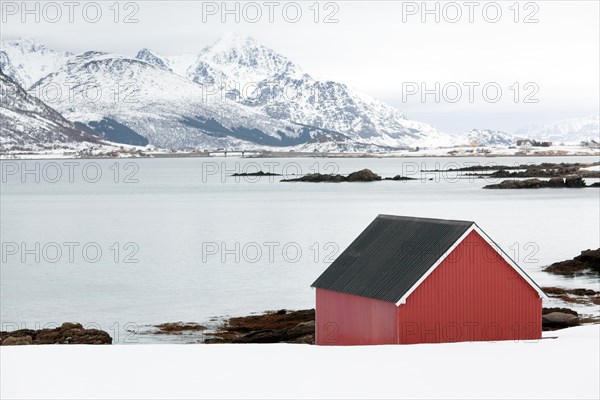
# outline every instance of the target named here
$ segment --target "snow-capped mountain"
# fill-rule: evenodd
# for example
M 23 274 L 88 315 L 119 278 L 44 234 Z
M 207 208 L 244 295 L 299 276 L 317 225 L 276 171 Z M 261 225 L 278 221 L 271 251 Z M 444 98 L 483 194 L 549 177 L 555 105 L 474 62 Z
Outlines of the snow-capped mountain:
M 226 36 L 200 53 L 195 63 L 187 71 L 188 78 L 197 83 L 214 89 L 215 85 L 222 88 L 226 95 L 248 106 L 259 109 L 271 118 L 287 120 L 342 133 L 359 142 L 391 147 L 424 145 L 423 141 L 439 145 L 449 145 L 449 137 L 439 132 L 429 125 L 406 119 L 399 110 L 358 92 L 343 84 L 330 81 L 317 81 L 290 60 L 251 38 L 236 34 Z
M 513 136 L 505 132 L 486 129 L 485 130 L 477 129 L 473 129 L 469 131 L 459 135 L 456 138 L 456 144 L 459 145 L 492 146 L 509 146 L 514 145 L 516 141 Z
M 265 146 L 289 146 L 299 144 L 321 136 L 346 138 L 342 135 L 309 126 L 304 126 L 287 121 L 267 118 L 257 110 L 232 102 L 214 101 L 207 97 L 202 87 L 172 72 L 168 69 L 139 59 L 98 52 L 86 52 L 73 58 L 57 71 L 38 81 L 30 90 L 35 93 L 43 93 L 45 87 L 71 88 L 63 91 L 61 96 L 50 103 L 72 120 L 85 123 L 110 140 L 129 144 L 146 145 L 148 140 L 155 145 L 172 148 L 201 147 L 223 147 L 242 146 L 253 143 Z
M 3 61 L 8 74 L 15 79 L 33 83 L 29 92 L 38 95 L 54 87 L 62 88 L 60 96 L 53 96 L 50 104 L 71 120 L 85 123 L 110 140 L 123 143 L 144 145 L 147 141 L 158 146 L 174 148 L 205 147 L 286 147 L 312 143 L 326 143 L 341 150 L 368 147 L 393 148 L 446 146 L 453 143 L 453 138 L 424 123 L 408 120 L 396 109 L 339 83 L 316 80 L 287 58 L 250 38 L 235 34 L 225 37 L 195 55 L 163 56 L 146 49 L 140 50 L 135 58 L 92 51 L 77 55 L 53 52 L 39 43 L 32 47 L 12 41 Z M 48 59 L 47 65 L 39 61 L 40 68 L 28 68 L 28 63 L 15 61 L 27 58 L 28 53 L 35 60 Z M 19 48 L 34 49 L 17 58 Z M 37 47 L 43 54 L 35 55 Z
M 30 39 L 22 39 L 18 40 L 4 40 L 0 41 L 0 68 L 23 88 L 27 89 L 36 82 L 66 63 L 73 55 L 72 53 L 56 51 L 50 49 L 38 41 Z
M 550 141 L 557 143 L 573 144 L 577 144 L 583 141 L 595 140 L 599 143 L 600 139 L 600 128 L 599 115 L 580 118 L 567 119 L 557 122 L 544 125 L 530 126 L 519 129 L 515 132 L 515 136 L 532 139 Z
M 2 96 L 0 103 L 0 120 L 2 135 L 0 135 L 0 150 L 4 152 L 12 150 L 37 150 L 75 147 L 81 143 L 99 143 L 99 140 L 90 129 L 73 123 L 67 120 L 58 112 L 45 104 L 40 100 L 30 95 L 17 83 L 0 70 L 0 92 Z

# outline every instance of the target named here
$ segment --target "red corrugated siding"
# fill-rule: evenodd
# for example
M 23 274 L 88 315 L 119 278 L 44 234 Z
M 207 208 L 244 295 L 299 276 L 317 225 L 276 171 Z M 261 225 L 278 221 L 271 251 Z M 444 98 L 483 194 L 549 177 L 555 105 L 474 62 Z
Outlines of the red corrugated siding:
M 541 314 L 542 304 L 538 294 L 515 270 L 506 263 L 479 234 L 473 231 L 453 251 L 422 283 L 397 310 L 398 343 L 430 343 L 468 341 L 513 340 L 540 339 L 541 335 Z
M 397 339 L 396 308 L 395 304 L 378 300 L 316 288 L 316 345 L 357 345 L 380 344 L 395 344 Z

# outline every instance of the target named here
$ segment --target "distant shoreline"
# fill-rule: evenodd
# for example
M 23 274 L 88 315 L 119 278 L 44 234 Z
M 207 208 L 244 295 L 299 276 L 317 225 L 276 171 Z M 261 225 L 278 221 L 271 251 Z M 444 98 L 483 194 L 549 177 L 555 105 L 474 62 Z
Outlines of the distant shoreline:
M 600 151 L 593 153 L 569 154 L 479 154 L 475 153 L 469 154 L 393 154 L 341 153 L 312 153 L 314 152 L 300 153 L 296 152 L 292 153 L 284 152 L 245 156 L 238 155 L 239 151 L 227 156 L 221 155 L 209 155 L 205 153 L 156 153 L 145 156 L 120 157 L 100 156 L 89 156 L 81 157 L 57 155 L 53 156 L 30 154 L 7 158 L 6 155 L 0 155 L 0 161 L 31 160 L 47 161 L 50 160 L 101 160 L 105 159 L 114 160 L 137 160 L 159 158 L 161 159 L 184 158 L 224 159 L 228 158 L 243 159 L 306 158 L 345 159 L 400 159 L 405 158 L 409 159 L 416 158 L 509 158 L 520 157 L 524 158 L 537 157 L 600 157 Z

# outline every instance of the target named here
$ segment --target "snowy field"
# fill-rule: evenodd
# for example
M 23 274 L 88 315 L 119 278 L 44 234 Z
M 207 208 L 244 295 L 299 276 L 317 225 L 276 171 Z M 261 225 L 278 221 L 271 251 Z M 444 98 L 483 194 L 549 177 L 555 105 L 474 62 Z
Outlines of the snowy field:
M 403 345 L 390 346 L 322 347 L 306 345 L 164 345 L 129 346 L 20 346 L 0 348 L 1 362 L 1 398 L 148 398 L 400 398 L 440 398 L 477 399 L 481 398 L 598 399 L 600 395 L 599 383 L 600 324 L 544 333 L 546 337 L 559 336 L 532 342 L 512 342 Z

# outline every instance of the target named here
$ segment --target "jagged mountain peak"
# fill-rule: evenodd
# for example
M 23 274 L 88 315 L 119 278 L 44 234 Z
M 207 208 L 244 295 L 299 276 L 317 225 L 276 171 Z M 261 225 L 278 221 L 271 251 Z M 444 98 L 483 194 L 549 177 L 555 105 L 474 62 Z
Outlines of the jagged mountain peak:
M 169 61 L 164 57 L 157 54 L 146 48 L 142 48 L 137 54 L 135 58 L 146 62 L 157 67 L 165 70 L 172 71 Z
M 189 71 L 191 79 L 200 83 L 206 79 L 206 75 L 212 71 L 219 71 L 221 76 L 211 76 L 212 80 L 217 81 L 227 80 L 244 84 L 248 82 L 256 83 L 272 77 L 285 75 L 291 78 L 300 78 L 307 76 L 298 65 L 279 53 L 248 36 L 237 33 L 225 35 L 217 41 L 201 51 L 195 64 Z

